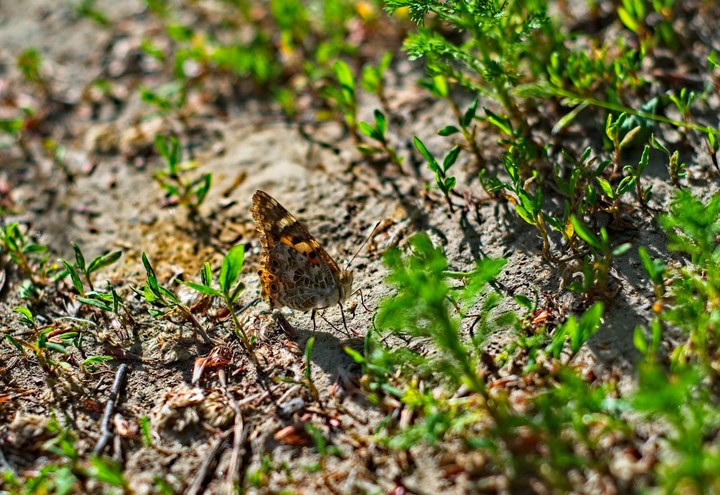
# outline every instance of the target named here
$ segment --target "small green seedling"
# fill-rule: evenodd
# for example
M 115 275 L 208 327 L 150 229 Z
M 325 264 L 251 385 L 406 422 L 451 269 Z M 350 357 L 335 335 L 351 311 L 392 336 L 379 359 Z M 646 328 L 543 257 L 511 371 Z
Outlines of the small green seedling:
M 385 116 L 380 110 L 374 109 L 375 126 L 363 121 L 359 122 L 359 130 L 366 136 L 377 142 L 378 146 L 363 144 L 359 144 L 357 147 L 360 152 L 366 155 L 370 155 L 380 153 L 385 153 L 388 161 L 393 164 L 399 173 L 402 173 L 402 158 L 398 156 L 397 152 L 388 142 L 386 134 L 387 128 L 387 121 Z
M 393 57 L 393 53 L 387 50 L 376 67 L 370 64 L 364 65 L 362 73 L 361 84 L 364 90 L 374 95 L 378 98 L 383 109 L 387 113 L 389 113 L 389 107 L 385 93 L 384 74 L 391 65 Z
M 212 287 L 213 274 L 209 263 L 205 261 L 201 275 L 201 283 L 182 281 L 185 285 L 203 294 L 219 298 L 223 300 L 233 320 L 236 335 L 240 338 L 246 350 L 252 354 L 253 341 L 249 337 L 244 326 L 238 318 L 235 306 L 240 295 L 246 286 L 238 281 L 244 262 L 244 245 L 236 245 L 225 255 L 218 277 L 219 290 Z
M 629 30 L 633 32 L 643 41 L 649 36 L 647 28 L 645 24 L 647 12 L 646 11 L 646 2 L 643 0 L 622 0 L 622 5 L 617 8 L 618 17 L 621 21 Z
M 21 52 L 17 59 L 16 64 L 26 82 L 28 82 L 36 85 L 43 89 L 47 89 L 47 82 L 42 74 L 42 57 L 40 53 L 36 48 L 30 47 Z
M 110 25 L 109 19 L 101 9 L 97 7 L 96 0 L 80 0 L 80 2 L 75 5 L 75 10 L 78 15 L 89 19 L 95 22 L 101 26 L 106 27 Z
M 87 358 L 83 360 L 81 364 L 82 368 L 91 373 L 95 372 L 98 368 L 102 366 L 106 363 L 115 359 L 111 356 L 103 355 L 94 355 Z
M 34 315 L 32 314 L 31 310 L 26 307 L 16 307 L 13 311 L 20 314 L 18 321 L 32 329 L 36 329 L 37 326 Z
M 475 139 L 475 135 L 477 129 L 474 123 L 476 115 L 479 99 L 476 97 L 467 109 L 463 113 L 459 108 L 452 98 L 448 95 L 446 98 L 450 105 L 457 119 L 457 126 L 451 125 L 445 127 L 438 131 L 439 135 L 447 137 L 458 133 L 462 134 L 465 144 L 471 151 L 475 158 L 476 162 L 480 169 L 484 169 L 485 165 L 485 161 Z M 444 78 L 434 77 L 433 82 L 436 86 L 441 80 L 444 81 Z M 437 90 L 447 94 L 447 82 L 444 83 L 445 88 Z
M 603 313 L 603 303 L 595 303 L 583 314 L 579 322 L 572 314 L 565 323 L 556 329 L 552 338 L 552 343 L 548 345 L 547 350 L 554 358 L 558 359 L 567 339 L 570 346 L 570 353 L 565 364 L 570 364 L 581 348 L 597 331 L 600 325 Z
M 148 310 L 151 315 L 157 318 L 166 317 L 173 312 L 179 312 L 194 328 L 201 336 L 206 344 L 212 344 L 212 341 L 203 328 L 186 305 L 185 306 L 172 291 L 159 284 L 157 277 L 153 268 L 145 253 L 143 252 L 141 258 L 146 271 L 147 279 L 141 294 L 152 307 Z
M 673 94 L 668 95 L 669 100 L 673 103 L 682 116 L 683 122 L 688 123 L 692 121 L 692 106 L 697 96 L 695 92 L 687 90 L 687 88 L 682 88 L 677 96 Z
M 332 83 L 322 88 L 321 93 L 342 116 L 344 124 L 357 143 L 361 140 L 358 133 L 357 110 L 358 106 L 356 90 L 355 76 L 347 63 L 341 60 L 337 60 L 332 68 L 336 80 Z
M 187 96 L 186 91 L 186 85 L 184 81 L 171 81 L 153 89 L 145 87 L 140 87 L 140 97 L 143 102 L 148 104 L 157 108 L 159 114 L 163 115 L 171 113 L 177 114 L 183 121 L 184 115 L 182 111 L 185 105 Z
M 0 254 L 6 253 L 10 258 L 30 280 L 31 284 L 34 286 L 41 284 L 44 277 L 45 267 L 49 256 L 48 251 L 48 247 L 37 243 L 33 242 L 21 232 L 18 222 L 14 222 L 0 229 Z M 40 268 L 36 271 L 34 267 L 36 264 Z
M 416 135 L 413 139 L 415 146 L 428 163 L 428 168 L 435 173 L 436 179 L 436 185 L 442 192 L 445 198 L 451 213 L 454 213 L 454 207 L 450 198 L 450 194 L 456 185 L 456 178 L 446 174 L 455 163 L 462 149 L 456 145 L 446 155 L 441 166 L 419 138 Z
M 583 282 L 570 284 L 569 289 L 582 292 L 591 300 L 596 293 L 602 296 L 609 296 L 608 286 L 611 266 L 613 258 L 627 253 L 631 247 L 631 243 L 625 243 L 612 247 L 606 228 L 601 227 L 599 237 L 591 231 L 586 224 L 575 215 L 571 215 L 570 220 L 575 234 L 589 246 L 592 255 L 585 259 L 583 270 Z
M 206 198 L 211 186 L 212 174 L 207 172 L 195 180 L 187 179 L 186 173 L 198 167 L 197 161 L 183 162 L 182 157 L 182 150 L 178 139 L 174 136 L 166 137 L 158 134 L 155 139 L 155 148 L 164 159 L 166 168 L 154 174 L 156 181 L 165 189 L 168 196 L 176 200 L 180 205 L 188 207 L 192 216 L 197 216 L 200 206 Z
M 95 272 L 116 262 L 122 255 L 122 251 L 115 251 L 94 258 L 88 265 L 80 248 L 74 241 L 72 245 L 75 255 L 76 262 L 74 265 L 63 259 L 58 260 L 65 267 L 64 271 L 58 274 L 57 279 L 70 275 L 74 287 L 81 296 L 85 296 L 86 292 L 84 286 L 81 276 L 85 279 L 90 291 L 95 291 L 92 281 L 91 275 Z
M 609 114 L 605 126 L 605 135 L 612 144 L 613 149 L 613 153 L 611 161 L 613 165 L 613 169 L 610 176 L 610 181 L 614 178 L 622 168 L 622 150 L 631 145 L 635 138 L 642 130 L 642 126 L 638 125 L 629 130 L 626 130 L 626 123 L 628 119 L 628 114 L 623 112 L 614 121 L 612 113 Z
M 654 135 L 651 138 L 651 143 L 654 148 L 661 151 L 668 156 L 668 172 L 673 183 L 679 190 L 683 187 L 680 183 L 680 179 L 686 178 L 687 172 L 685 163 L 680 162 L 678 149 L 671 153 L 667 148 L 656 139 Z
M 659 259 L 652 259 L 644 246 L 640 246 L 638 249 L 638 254 L 642 264 L 653 285 L 655 297 L 659 301 L 661 301 L 665 293 L 664 276 L 666 268 L 665 263 Z

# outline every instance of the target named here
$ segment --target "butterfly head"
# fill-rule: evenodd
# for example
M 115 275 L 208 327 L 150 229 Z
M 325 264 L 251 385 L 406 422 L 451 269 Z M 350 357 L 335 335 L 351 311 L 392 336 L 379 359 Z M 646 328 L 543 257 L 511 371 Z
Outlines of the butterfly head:
M 339 301 L 342 302 L 351 294 L 352 290 L 353 276 L 353 272 L 349 270 L 343 270 L 340 272 L 339 279 L 338 289 L 339 293 Z

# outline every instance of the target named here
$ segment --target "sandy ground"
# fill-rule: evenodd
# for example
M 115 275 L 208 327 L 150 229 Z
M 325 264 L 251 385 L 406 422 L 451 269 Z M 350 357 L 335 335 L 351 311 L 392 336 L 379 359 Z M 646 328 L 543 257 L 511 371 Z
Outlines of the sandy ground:
M 125 439 L 115 455 L 125 459 L 125 475 L 136 493 L 152 493 L 158 476 L 178 492 L 186 490 L 214 445 L 233 421 L 216 372 L 205 375 L 194 393 L 190 384 L 195 358 L 210 351 L 186 327 L 147 316 L 130 286 L 141 287 L 145 276 L 139 255 L 146 251 L 163 283 L 178 275 L 196 281 L 204 260 L 217 269 L 226 250 L 238 243 L 246 244 L 243 305 L 258 297 L 259 241 L 248 211 L 254 190 L 266 190 L 297 216 L 342 267 L 351 258 L 379 220 L 384 228 L 353 261 L 356 288 L 361 289 L 368 312 L 355 294 L 347 305 L 348 326 L 353 335 L 344 335 L 339 310 L 330 308 L 319 319 L 312 364 L 324 407 L 318 407 L 300 386 L 275 379 L 301 380 L 304 368 L 303 349 L 313 330 L 308 314 L 283 312 L 295 332 L 284 332 L 271 318 L 263 301 L 243 314 L 248 326 L 257 336 L 261 367 L 251 364 L 231 334 L 231 323 L 214 307 L 215 319 L 206 322 L 211 336 L 227 341 L 232 363 L 226 386 L 243 406 L 244 429 L 243 462 L 255 469 L 268 459 L 293 466 L 291 474 L 276 470 L 272 484 L 299 493 L 327 493 L 329 482 L 343 493 L 392 489 L 398 476 L 418 493 L 464 492 L 462 484 L 445 480 L 436 468 L 436 453 L 430 448 L 415 449 L 415 470 L 405 470 L 403 462 L 376 444 L 363 444 L 385 415 L 359 395 L 340 392 L 360 376 L 360 369 L 341 348 L 347 345 L 360 350 L 379 300 L 389 295 L 381 255 L 389 246 L 400 245 L 414 232 L 425 231 L 445 250 L 453 270 L 469 270 L 480 257 L 506 257 L 509 261 L 497 284 L 506 295 L 538 293 L 544 305 L 552 305 L 559 319 L 583 307 L 578 297 L 564 290 L 566 265 L 551 266 L 540 258 L 541 241 L 504 202 L 488 201 L 465 204 L 452 216 L 439 193 L 423 188 L 433 177 L 409 154 L 415 134 L 441 155 L 445 142 L 433 132 L 453 120 L 448 108 L 429 99 L 416 85 L 422 67 L 401 61 L 394 66 L 388 97 L 397 117 L 394 143 L 406 158 L 402 175 L 380 174 L 359 157 L 350 138 L 334 123 L 300 126 L 246 107 L 243 112 L 223 119 L 197 117 L 193 151 L 201 172 L 214 174 L 211 194 L 201 209 L 201 221 L 190 222 L 185 209 L 161 207 L 164 195 L 151 176 L 159 166 L 157 159 L 145 160 L 154 133 L 170 130 L 161 119 L 141 120 L 146 110 L 134 95 L 118 111 L 102 110 L 100 119 L 92 118 L 86 104 L 77 103 L 53 120 L 52 136 L 67 147 L 65 173 L 44 157 L 31 164 L 13 146 L 0 149 L 0 180 L 11 184 L 16 213 L 4 222 L 20 221 L 38 241 L 49 246 L 54 256 L 72 259 L 71 241 L 79 244 L 88 259 L 116 248 L 124 251 L 120 262 L 102 272 L 133 305 L 136 328 L 99 327 L 94 330 L 141 357 L 128 361 L 130 372 L 117 409 L 122 419 L 131 423 L 150 416 L 155 442 L 150 448 L 137 439 Z M 122 29 L 121 35 L 77 16 L 67 3 L 0 1 L 0 85 L 10 82 L 16 56 L 27 45 L 41 50 L 57 92 L 76 102 L 85 87 L 98 76 L 107 53 L 111 63 L 123 59 L 122 50 L 154 26 L 141 17 L 138 2 L 100 3 Z M 28 392 L 9 404 L 0 404 L 0 417 L 16 426 L 0 425 L 0 436 L 35 422 L 43 424 L 52 411 L 68 420 L 80 434 L 78 450 L 89 451 L 98 437 L 100 416 L 115 374 L 115 363 L 94 373 L 57 378 L 43 373 L 32 358 L 24 359 L 12 347 L 0 346 L 1 387 Z M 638 356 L 632 344 L 633 328 L 648 321 L 651 301 L 647 279 L 634 251 L 615 266 L 620 292 L 609 304 L 604 326 L 584 350 L 580 360 L 600 374 L 618 377 L 622 388 L 632 387 L 633 366 Z M 345 455 L 327 459 L 331 481 L 309 468 L 320 459 L 315 449 L 279 443 L 275 433 L 302 420 L 314 422 Z M 664 255 L 664 238 L 648 215 L 616 239 L 648 247 L 652 255 Z M 0 320 L 3 326 L 17 325 L 11 309 L 20 305 L 18 274 L 11 272 L 0 296 Z M 664 163 L 652 163 L 647 180 L 654 184 L 654 207 L 666 205 L 671 191 Z M 37 312 L 49 322 L 64 308 L 68 315 L 88 316 L 72 301 L 52 299 Z M 227 447 L 207 485 L 208 493 L 219 493 L 226 482 L 222 474 L 231 461 L 231 448 Z M 458 180 L 476 200 L 483 196 L 473 169 L 460 162 Z M 32 450 L 8 450 L 4 453 L 13 464 L 27 469 L 38 461 Z M 220 405 L 210 411 L 191 407 L 191 393 L 213 394 Z M 699 191 L 710 166 L 701 154 L 688 182 Z M 362 104 L 361 119 L 369 120 L 375 101 Z M 589 143 L 579 138 L 562 146 L 581 149 Z M 195 295 L 179 290 L 192 303 Z M 490 167 L 500 167 L 498 155 Z M 491 339 L 503 343 L 503 334 Z

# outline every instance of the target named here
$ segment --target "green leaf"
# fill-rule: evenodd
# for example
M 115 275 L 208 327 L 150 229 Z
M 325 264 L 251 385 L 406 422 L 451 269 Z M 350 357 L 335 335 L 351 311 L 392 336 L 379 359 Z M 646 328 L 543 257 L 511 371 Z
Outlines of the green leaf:
M 632 244 L 630 243 L 624 243 L 615 247 L 610 253 L 614 256 L 621 256 L 625 254 L 632 248 Z
M 574 215 L 571 215 L 570 220 L 576 234 L 587 243 L 591 246 L 599 250 L 603 249 L 602 248 L 602 244 L 599 238 L 593 233 L 592 233 L 584 223 Z
M 114 307 L 102 300 L 93 298 L 85 297 L 78 297 L 77 300 L 81 303 L 97 307 L 103 311 L 112 312 L 114 311 Z
M 640 246 L 638 249 L 638 254 L 645 270 L 653 283 L 657 284 L 662 283 L 662 279 L 665 268 L 665 265 L 662 260 L 658 259 L 653 260 L 644 246 Z
M 439 75 L 432 78 L 432 87 L 431 91 L 435 93 L 438 97 L 443 98 L 447 98 L 449 95 L 449 90 L 446 78 Z
M 175 23 L 167 24 L 166 30 L 169 37 L 178 42 L 185 42 L 190 41 L 193 35 L 193 31 L 190 27 Z
M 337 60 L 333 66 L 333 70 L 339 83 L 345 89 L 352 95 L 354 95 L 355 89 L 355 83 L 354 76 L 351 69 L 345 62 L 341 60 Z
M 139 421 L 140 429 L 142 434 L 143 442 L 145 446 L 152 446 L 153 442 L 152 441 L 152 436 L 150 424 L 150 420 L 148 416 L 144 415 L 145 416 L 140 417 Z
M 364 144 L 361 144 L 357 146 L 358 151 L 364 155 L 368 156 L 373 154 L 380 153 L 383 151 L 381 148 Z
M 90 369 L 94 369 L 97 366 L 114 359 L 112 356 L 102 355 L 93 355 L 85 359 L 82 363 L 82 367 Z
M 649 162 L 649 154 L 650 146 L 645 144 L 638 166 L 638 171 L 637 173 L 638 177 L 642 175 L 646 168 Z
M 306 342 L 305 357 L 305 371 L 304 369 L 305 376 L 308 381 L 312 381 L 312 364 L 311 359 L 315 341 L 315 336 L 313 336 Z
M 370 124 L 364 121 L 360 121 L 358 124 L 358 127 L 363 134 L 377 141 L 381 141 L 382 139 L 377 130 Z
M 611 185 L 607 180 L 601 177 L 596 177 L 596 180 L 600 186 L 604 194 L 610 199 L 615 199 L 615 194 Z
M 65 266 L 67 273 L 71 276 L 72 283 L 76 290 L 80 295 L 85 293 L 82 281 L 75 267 L 65 260 L 61 258 L 60 262 Z
M 381 140 L 384 140 L 387 128 L 387 121 L 383 113 L 379 110 L 375 108 L 374 114 L 376 122 L 376 128 L 380 136 Z
M 240 283 L 235 286 L 235 287 L 233 291 L 230 296 L 230 303 L 233 304 L 236 302 L 241 292 L 245 289 L 245 285 L 241 283 Z
M 484 108 L 489 123 L 490 123 L 509 136 L 513 136 L 513 129 L 509 119 L 500 116 L 494 113 L 490 109 Z
M 438 131 L 439 136 L 444 136 L 444 137 L 452 135 L 460 132 L 460 128 L 459 130 L 456 126 L 450 125 L 449 125 Z
M 223 293 L 230 296 L 230 291 L 237 280 L 243 265 L 244 259 L 244 245 L 240 244 L 235 246 L 228 252 L 223 261 L 219 276 L 219 284 Z
M 109 458 L 100 457 L 96 456 L 92 456 L 90 461 L 94 471 L 91 475 L 96 479 L 112 486 L 123 488 L 125 484 L 122 467 L 120 464 Z
M 659 150 L 666 154 L 667 156 L 671 156 L 671 152 L 661 143 L 657 140 L 654 134 L 652 134 L 651 137 L 651 144 L 654 148 Z
M 456 178 L 451 176 L 447 176 L 449 177 L 446 177 L 443 183 L 443 190 L 444 190 L 446 194 L 450 191 L 454 189 L 456 185 Z
M 513 297 L 517 304 L 525 308 L 529 311 L 533 311 L 534 305 L 530 298 L 522 294 L 517 294 Z
M 205 261 L 203 266 L 203 270 L 201 272 L 201 283 L 206 286 L 211 286 L 213 277 L 212 270 L 209 262 Z
M 366 361 L 363 355 L 359 352 L 347 346 L 343 347 L 344 352 L 352 358 L 356 363 L 360 364 L 364 364 Z
M 200 206 L 199 205 L 203 203 L 207 196 L 211 187 L 212 177 L 212 173 L 208 173 L 203 176 L 202 181 L 199 187 L 195 190 L 196 200 L 196 205 Z
M 470 106 L 465 113 L 462 120 L 462 126 L 467 129 L 472 123 L 473 119 L 475 118 L 478 102 L 478 97 L 476 97 Z
M 218 297 L 223 297 L 223 292 L 222 292 L 207 285 L 201 284 L 196 283 L 188 281 L 180 281 L 185 285 L 189 287 L 198 292 L 208 295 Z
M 91 262 L 87 270 L 87 274 L 92 273 L 98 270 L 114 263 L 122 256 L 122 251 L 115 251 L 96 258 Z
M 447 172 L 449 168 L 453 166 L 457 160 L 461 151 L 461 147 L 459 145 L 455 145 L 448 153 L 445 157 L 443 163 L 443 172 Z
M 635 347 L 641 354 L 646 355 L 648 352 L 648 343 L 643 330 L 641 326 L 636 326 L 634 331 L 633 338 L 633 343 Z
M 433 156 L 427 149 L 422 141 L 416 136 L 414 136 L 413 141 L 415 146 L 428 163 L 429 168 L 434 172 L 438 172 L 440 169 L 439 164 Z
M 85 259 L 78 245 L 74 242 L 71 244 L 75 254 L 77 266 L 81 272 L 85 272 L 86 270 Z

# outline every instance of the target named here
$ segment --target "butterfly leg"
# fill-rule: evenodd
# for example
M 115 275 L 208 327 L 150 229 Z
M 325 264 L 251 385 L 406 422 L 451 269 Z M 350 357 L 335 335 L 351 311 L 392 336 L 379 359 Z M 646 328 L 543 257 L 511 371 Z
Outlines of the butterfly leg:
M 342 303 L 338 303 L 339 307 L 340 307 L 343 324 L 345 332 L 347 335 L 351 335 L 349 330 L 348 329 L 344 312 L 344 309 Z

